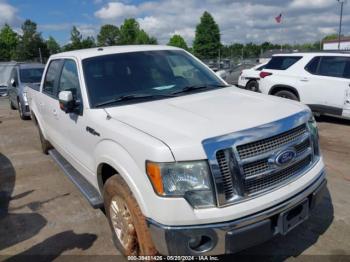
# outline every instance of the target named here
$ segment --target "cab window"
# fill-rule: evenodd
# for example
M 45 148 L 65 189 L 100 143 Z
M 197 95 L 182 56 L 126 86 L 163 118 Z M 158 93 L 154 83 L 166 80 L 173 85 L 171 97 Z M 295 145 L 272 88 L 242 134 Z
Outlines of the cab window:
M 54 60 L 52 61 L 51 61 L 46 74 L 43 89 L 43 93 L 44 93 L 51 96 L 55 96 L 57 88 L 59 75 L 60 73 L 62 62 L 61 60 Z
M 75 61 L 68 59 L 66 61 L 65 59 L 62 69 L 61 76 L 59 81 L 59 85 L 57 95 L 58 97 L 58 93 L 62 91 L 71 91 L 75 99 L 80 98 L 80 87 L 78 74 L 77 67 Z

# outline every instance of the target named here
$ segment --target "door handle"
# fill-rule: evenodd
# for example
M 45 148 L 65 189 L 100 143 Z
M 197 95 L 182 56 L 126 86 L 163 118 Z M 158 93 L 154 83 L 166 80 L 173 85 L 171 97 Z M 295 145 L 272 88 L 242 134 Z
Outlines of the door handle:
M 310 80 L 307 78 L 303 78 L 299 81 L 308 82 Z
M 56 118 L 58 115 L 58 113 L 56 109 L 53 109 L 53 114 Z

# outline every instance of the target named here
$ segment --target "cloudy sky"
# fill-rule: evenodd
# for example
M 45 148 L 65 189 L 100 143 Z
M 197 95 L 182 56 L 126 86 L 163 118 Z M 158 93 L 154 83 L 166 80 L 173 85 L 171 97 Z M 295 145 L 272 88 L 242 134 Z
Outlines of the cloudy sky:
M 85 36 L 89 35 L 96 36 L 102 24 L 109 23 L 119 26 L 125 18 L 133 17 L 137 19 L 143 29 L 153 36 L 157 37 L 160 44 L 166 43 L 172 34 L 181 34 L 187 42 L 191 46 L 195 32 L 195 28 L 203 11 L 209 11 L 219 25 L 221 31 L 222 42 L 226 44 L 237 42 L 251 42 L 260 43 L 266 41 L 277 43 L 302 43 L 321 39 L 324 35 L 337 32 L 338 28 L 340 6 L 336 0 L 182 0 L 155 0 L 151 1 L 135 0 L 124 0 L 118 1 L 104 0 L 0 0 L 0 26 L 6 22 L 18 30 L 24 19 L 28 18 L 38 23 L 39 29 L 45 38 L 52 34 L 61 44 L 69 42 L 69 32 L 72 26 L 76 25 Z M 344 34 L 350 35 L 350 1 L 344 5 L 343 30 Z M 274 18 L 282 12 L 282 24 L 277 24 Z

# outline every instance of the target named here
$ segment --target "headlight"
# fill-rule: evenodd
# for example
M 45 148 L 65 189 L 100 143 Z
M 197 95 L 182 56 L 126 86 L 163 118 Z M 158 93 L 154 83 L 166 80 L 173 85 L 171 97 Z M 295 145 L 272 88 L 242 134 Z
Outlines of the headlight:
M 214 200 L 210 176 L 210 170 L 206 161 L 193 161 L 185 162 L 163 163 L 157 163 L 146 161 L 146 170 L 155 191 L 159 196 L 168 197 L 184 197 L 194 208 L 201 208 L 214 206 Z
M 319 140 L 318 130 L 316 121 L 314 117 L 313 116 L 309 119 L 308 123 L 308 127 L 311 133 L 313 142 L 314 152 L 315 155 L 320 155 Z

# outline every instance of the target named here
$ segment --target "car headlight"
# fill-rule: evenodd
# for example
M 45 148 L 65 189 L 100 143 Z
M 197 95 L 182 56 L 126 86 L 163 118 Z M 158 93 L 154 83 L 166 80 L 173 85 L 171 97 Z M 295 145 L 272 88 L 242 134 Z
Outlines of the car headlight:
M 183 162 L 159 163 L 147 161 L 146 164 L 146 171 L 155 191 L 159 196 L 168 197 L 183 197 L 195 208 L 202 208 L 214 206 L 214 200 L 211 182 L 211 176 L 208 164 L 206 161 L 193 161 Z
M 314 154 L 319 156 L 320 155 L 319 138 L 317 124 L 315 119 L 312 115 L 309 120 L 307 124 L 312 137 L 314 150 Z

